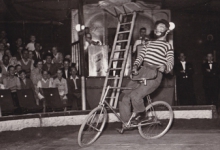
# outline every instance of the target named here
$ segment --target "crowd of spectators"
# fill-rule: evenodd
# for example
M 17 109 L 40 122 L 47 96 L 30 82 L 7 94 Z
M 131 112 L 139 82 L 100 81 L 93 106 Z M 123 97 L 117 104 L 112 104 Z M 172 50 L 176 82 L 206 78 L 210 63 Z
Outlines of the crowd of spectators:
M 24 89 L 32 89 L 37 105 L 40 105 L 44 99 L 44 96 L 41 91 L 41 88 L 58 88 L 59 93 L 61 101 L 65 102 L 68 98 L 68 94 L 74 94 L 78 99 L 78 110 L 81 106 L 79 102 L 80 102 L 80 85 L 79 78 L 80 78 L 77 74 L 77 70 L 75 66 L 71 61 L 71 57 L 67 54 L 65 58 L 62 52 L 55 46 L 51 47 L 51 50 L 44 51 L 40 42 L 38 42 L 35 35 L 30 35 L 30 42 L 25 45 L 22 38 L 17 38 L 15 44 L 10 44 L 7 39 L 7 35 L 5 31 L 1 31 L 0 36 L 0 90 L 6 89 L 10 89 L 14 104 L 16 107 L 20 107 L 16 92 L 17 90 Z

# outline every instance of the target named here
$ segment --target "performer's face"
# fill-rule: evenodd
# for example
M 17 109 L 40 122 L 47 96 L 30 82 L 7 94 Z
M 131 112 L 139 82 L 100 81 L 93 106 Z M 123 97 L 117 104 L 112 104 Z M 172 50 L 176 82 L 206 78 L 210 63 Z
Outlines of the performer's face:
M 157 38 L 162 37 L 166 34 L 167 28 L 165 25 L 166 24 L 160 23 L 156 26 L 156 27 L 154 31 L 154 33 Z
M 208 62 L 209 61 L 213 61 L 213 55 L 212 54 L 208 54 L 207 57 Z
M 185 61 L 185 57 L 186 58 L 184 54 L 182 52 L 179 56 L 180 61 Z

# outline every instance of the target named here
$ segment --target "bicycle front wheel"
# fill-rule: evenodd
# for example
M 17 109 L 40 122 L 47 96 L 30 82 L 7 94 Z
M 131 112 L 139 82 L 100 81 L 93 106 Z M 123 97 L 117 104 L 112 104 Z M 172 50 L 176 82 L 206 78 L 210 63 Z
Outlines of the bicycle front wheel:
M 87 146 L 95 142 L 95 140 L 99 137 L 103 130 L 105 124 L 107 120 L 107 112 L 105 108 L 105 107 L 98 106 L 90 112 L 82 124 L 79 131 L 78 136 L 78 145 L 82 147 Z
M 167 103 L 163 101 L 157 101 L 150 104 L 146 107 L 147 117 L 149 118 L 149 122 L 145 125 L 139 126 L 138 129 L 141 136 L 146 139 L 156 139 L 162 137 L 169 129 L 172 123 L 173 119 L 173 112 L 171 106 Z

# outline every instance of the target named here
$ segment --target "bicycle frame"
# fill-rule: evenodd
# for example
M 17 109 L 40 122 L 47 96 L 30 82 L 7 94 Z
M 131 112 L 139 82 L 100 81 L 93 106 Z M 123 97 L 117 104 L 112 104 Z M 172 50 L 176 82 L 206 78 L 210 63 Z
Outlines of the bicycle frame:
M 128 122 L 127 123 L 122 120 L 121 118 L 114 109 L 105 99 L 106 95 L 107 97 L 107 93 L 109 89 L 110 88 L 112 87 L 108 86 L 102 100 L 99 104 L 99 107 L 105 107 L 105 103 L 107 105 L 114 114 L 122 123 L 125 128 L 131 128 L 140 126 L 154 124 L 158 122 L 139 123 L 141 124 L 136 125 L 132 125 L 131 123 L 131 119 L 134 117 L 135 113 L 132 114 Z M 148 101 L 148 105 L 152 104 L 151 103 L 151 100 L 149 96 L 149 94 L 147 97 Z

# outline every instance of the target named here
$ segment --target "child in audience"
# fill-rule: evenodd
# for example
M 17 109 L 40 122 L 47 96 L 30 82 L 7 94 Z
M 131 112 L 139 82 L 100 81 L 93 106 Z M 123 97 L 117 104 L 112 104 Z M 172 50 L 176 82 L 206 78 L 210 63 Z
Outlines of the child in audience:
M 31 35 L 30 38 L 30 43 L 27 44 L 26 49 L 29 50 L 34 51 L 35 49 L 35 43 L 36 39 L 35 35 Z

